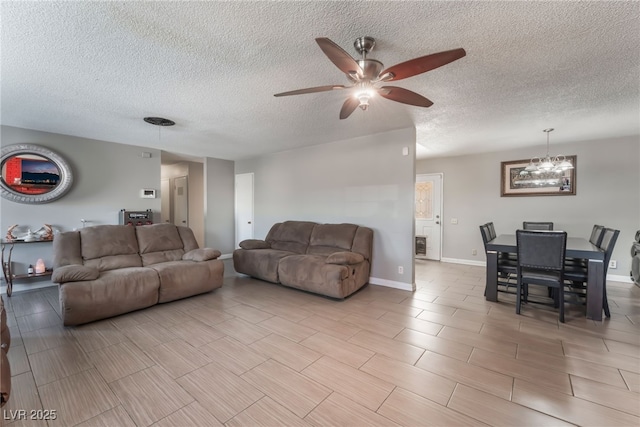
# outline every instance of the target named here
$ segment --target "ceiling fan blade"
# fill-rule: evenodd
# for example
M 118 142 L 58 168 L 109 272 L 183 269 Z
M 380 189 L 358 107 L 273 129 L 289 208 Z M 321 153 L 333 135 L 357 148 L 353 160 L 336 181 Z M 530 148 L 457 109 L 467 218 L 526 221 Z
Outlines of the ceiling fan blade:
M 385 81 L 395 81 L 414 76 L 434 69 L 466 56 L 465 49 L 459 48 L 453 50 L 441 52 L 413 59 L 390 67 L 380 73 L 380 80 Z
M 328 85 L 326 86 L 314 87 L 285 92 L 276 94 L 274 94 L 275 97 L 295 95 L 320 92 L 343 89 L 347 87 L 343 85 Z
M 342 107 L 340 113 L 340 119 L 345 119 L 349 117 L 353 112 L 359 106 L 360 102 L 356 97 L 350 96 L 345 102 Z
M 425 107 L 429 107 L 434 104 L 432 101 L 412 91 L 400 87 L 390 86 L 379 87 L 378 94 L 383 97 L 398 102 L 411 105 Z
M 357 74 L 358 76 L 362 76 L 363 72 L 360 66 L 353 57 L 352 57 L 340 47 L 328 38 L 316 38 L 316 41 L 327 57 L 344 73 L 350 75 Z

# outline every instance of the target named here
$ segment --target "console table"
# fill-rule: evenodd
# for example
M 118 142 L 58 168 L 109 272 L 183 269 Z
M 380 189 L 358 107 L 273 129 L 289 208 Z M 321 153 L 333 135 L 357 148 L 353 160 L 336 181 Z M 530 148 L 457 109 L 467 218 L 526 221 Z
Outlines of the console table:
M 52 238 L 47 240 L 37 240 L 33 241 L 15 240 L 4 240 L 0 241 L 1 246 L 0 261 L 5 281 L 7 284 L 7 296 L 10 297 L 12 293 L 13 281 L 17 279 L 30 279 L 44 277 L 52 276 L 52 269 L 47 270 L 43 273 L 23 274 L 14 274 L 12 270 L 12 264 L 11 262 L 12 254 L 15 244 L 25 244 L 48 243 L 53 242 Z M 5 250 L 8 245 L 9 249 L 6 261 L 5 260 Z

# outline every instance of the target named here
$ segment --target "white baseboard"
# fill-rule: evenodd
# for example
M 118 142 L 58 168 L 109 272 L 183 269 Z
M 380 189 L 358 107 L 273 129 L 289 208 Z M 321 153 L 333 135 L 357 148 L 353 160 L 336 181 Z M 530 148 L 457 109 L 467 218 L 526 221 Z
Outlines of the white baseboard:
M 441 262 L 442 262 L 467 265 L 478 266 L 486 267 L 486 262 L 484 261 L 476 261 L 463 259 L 447 258 L 441 258 Z
M 369 278 L 369 283 L 375 285 L 383 286 L 407 291 L 415 291 L 415 284 L 412 284 L 384 279 L 372 277 Z
M 476 266 L 486 267 L 486 262 L 482 261 L 477 261 L 461 259 L 447 258 L 442 258 L 440 262 L 445 262 L 450 263 Z M 607 280 L 610 281 L 628 283 L 634 283 L 629 276 L 607 274 Z
M 607 280 L 610 281 L 620 282 L 627 283 L 633 283 L 633 282 L 630 276 L 608 274 L 607 276 Z
M 222 260 L 231 259 L 232 257 L 232 253 L 228 253 L 226 254 L 222 254 L 218 259 Z

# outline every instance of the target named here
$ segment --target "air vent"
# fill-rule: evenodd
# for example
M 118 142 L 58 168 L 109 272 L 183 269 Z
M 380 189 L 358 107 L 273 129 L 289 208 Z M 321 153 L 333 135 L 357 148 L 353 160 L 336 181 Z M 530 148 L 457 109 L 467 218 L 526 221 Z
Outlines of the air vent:
M 175 125 L 175 122 L 171 120 L 165 118 L 157 117 L 146 117 L 145 116 L 144 121 L 151 124 L 159 126 L 171 126 Z

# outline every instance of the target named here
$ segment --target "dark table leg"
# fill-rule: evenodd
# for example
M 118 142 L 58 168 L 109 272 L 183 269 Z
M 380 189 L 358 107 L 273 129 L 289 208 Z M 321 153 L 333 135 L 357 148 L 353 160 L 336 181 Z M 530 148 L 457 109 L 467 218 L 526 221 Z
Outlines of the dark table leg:
M 487 251 L 486 256 L 487 260 L 486 273 L 486 280 L 485 297 L 487 301 L 498 302 L 497 294 L 498 294 L 497 288 L 498 274 L 498 253 L 495 251 Z
M 587 303 L 587 318 L 598 321 L 602 321 L 603 299 L 604 279 L 604 266 L 602 260 L 598 260 L 590 259 L 588 263 Z

